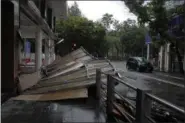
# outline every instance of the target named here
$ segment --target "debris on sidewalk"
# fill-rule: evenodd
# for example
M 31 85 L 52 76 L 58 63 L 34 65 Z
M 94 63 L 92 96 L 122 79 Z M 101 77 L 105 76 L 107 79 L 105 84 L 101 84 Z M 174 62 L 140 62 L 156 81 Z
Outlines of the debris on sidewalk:
M 100 68 L 103 72 L 116 75 L 115 74 L 115 72 L 114 68 L 109 61 L 105 59 L 101 59 L 101 60 L 90 55 L 83 47 L 80 48 L 63 57 L 59 58 L 51 64 L 45 67 L 44 68 L 45 73 L 44 75 L 43 73 L 41 78 L 38 82 L 28 89 L 27 89 L 19 96 L 12 99 L 17 100 L 56 100 L 70 98 L 83 98 L 81 97 L 87 98 L 87 94 L 83 93 L 85 91 L 86 91 L 87 91 L 88 87 L 95 85 L 96 69 Z M 77 90 L 79 91 L 74 92 L 72 91 Z M 84 91 L 80 91 L 79 89 L 84 90 Z M 61 94 L 62 95 L 58 96 L 60 92 Z M 54 95 L 58 95 L 55 98 Z M 103 77 L 106 78 L 106 76 Z
M 63 91 L 59 91 L 51 93 L 41 94 L 25 95 L 20 95 L 11 99 L 15 100 L 26 100 L 37 101 L 41 101 L 56 100 L 62 100 L 69 99 L 82 98 L 86 98 L 88 97 L 87 90 L 86 88 L 81 88 L 83 89 L 78 89 Z

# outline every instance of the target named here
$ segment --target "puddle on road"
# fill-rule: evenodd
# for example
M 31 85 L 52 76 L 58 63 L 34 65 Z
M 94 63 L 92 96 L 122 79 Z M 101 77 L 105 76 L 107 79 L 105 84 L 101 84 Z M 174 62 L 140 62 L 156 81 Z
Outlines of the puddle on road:
M 128 78 L 124 80 L 128 81 L 126 82 L 128 83 L 135 86 L 141 88 L 139 87 L 147 88 L 152 90 L 152 94 L 156 94 L 155 95 L 172 103 L 178 105 L 176 106 L 184 107 L 185 101 L 185 99 L 184 88 L 183 88 L 169 84 L 163 83 L 154 79 L 148 78 L 141 78 L 134 76 L 133 76 L 126 74 L 127 75 L 123 75 Z M 116 86 L 116 90 L 124 96 L 134 98 L 132 97 L 136 97 L 136 92 L 134 90 L 130 89 L 122 84 L 120 84 Z
M 155 80 L 149 79 L 144 79 L 144 80 L 149 82 L 146 83 L 148 87 L 152 90 L 152 93 L 172 103 L 178 105 L 176 106 L 184 107 L 185 101 L 185 99 L 184 88 L 182 88 L 168 84 L 161 83 Z

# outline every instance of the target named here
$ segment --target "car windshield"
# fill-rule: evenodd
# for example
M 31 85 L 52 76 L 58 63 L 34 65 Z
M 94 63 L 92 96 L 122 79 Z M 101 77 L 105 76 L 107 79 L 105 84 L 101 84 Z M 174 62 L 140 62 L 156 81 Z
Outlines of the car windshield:
M 138 57 L 136 58 L 139 62 L 143 62 L 146 63 L 148 61 L 143 57 Z

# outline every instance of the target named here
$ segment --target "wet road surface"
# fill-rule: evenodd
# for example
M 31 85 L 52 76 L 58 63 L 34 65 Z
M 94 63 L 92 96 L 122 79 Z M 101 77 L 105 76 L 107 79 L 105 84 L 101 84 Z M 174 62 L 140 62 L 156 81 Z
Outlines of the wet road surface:
M 115 68 L 120 71 L 120 74 L 126 82 L 131 84 L 139 88 L 144 89 L 150 89 L 152 93 L 178 106 L 182 108 L 184 108 L 185 100 L 184 86 L 185 82 L 183 75 L 177 76 L 170 74 L 158 72 L 148 73 L 143 73 L 132 71 L 128 71 L 126 68 L 126 63 L 124 62 L 112 62 Z M 121 84 L 119 84 L 116 86 L 116 90 L 120 92 L 122 95 L 127 96 L 131 96 L 135 97 L 136 94 L 135 91 L 128 88 Z
M 105 122 L 106 120 L 104 114 L 98 109 L 101 109 L 94 104 L 97 104 L 93 101 L 89 99 L 90 100 L 78 100 L 58 101 L 49 101 L 45 102 L 31 101 L 16 101 L 10 100 L 4 103 L 1 108 L 1 113 L 2 113 L 1 117 L 1 121 L 4 123 L 52 123 L 73 122 Z

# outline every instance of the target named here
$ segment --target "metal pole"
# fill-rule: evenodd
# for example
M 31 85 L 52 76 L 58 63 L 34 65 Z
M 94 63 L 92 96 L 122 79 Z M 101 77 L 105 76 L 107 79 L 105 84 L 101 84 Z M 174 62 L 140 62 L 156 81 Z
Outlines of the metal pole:
M 22 59 L 24 59 L 24 63 L 25 63 L 26 55 L 26 49 L 25 51 L 26 47 L 26 37 L 24 40 L 24 52 L 23 50 L 24 54 L 24 58 Z
M 177 106 L 165 100 L 151 94 L 147 94 L 147 95 L 150 99 L 155 101 L 156 102 L 165 106 L 172 109 L 181 114 L 185 114 L 185 113 L 184 109 L 180 108 Z
M 99 69 L 96 69 L 96 97 L 99 101 L 100 100 L 100 96 L 101 82 L 101 69 L 97 68 Z
M 49 40 L 45 39 L 45 65 L 48 65 L 49 63 L 49 47 L 47 41 Z
M 144 57 L 144 45 L 142 48 L 142 57 Z
M 139 123 L 148 123 L 148 121 L 146 117 L 144 116 L 148 116 L 150 115 L 151 105 L 151 99 L 150 101 L 147 97 L 146 99 L 146 91 L 139 89 L 137 89 L 136 105 L 136 121 L 134 122 Z
M 22 60 L 22 52 L 21 51 L 22 45 L 20 41 L 17 43 L 19 43 L 18 47 L 19 53 L 19 64 L 21 64 Z
M 147 47 L 147 60 L 149 60 L 150 56 L 150 44 L 148 42 Z
M 111 75 L 107 75 L 107 108 L 106 112 L 107 110 L 107 115 L 108 117 L 111 116 L 113 110 L 113 106 L 114 94 L 114 79 Z
M 184 44 L 184 61 L 183 65 L 184 73 L 184 80 L 185 78 L 185 41 Z M 185 27 L 185 25 L 183 26 Z M 185 6 L 185 5 L 184 4 L 184 6 Z M 185 107 L 185 104 L 184 105 Z M 185 29 L 185 28 L 184 28 L 184 29 Z
M 35 58 L 36 64 L 35 62 L 36 69 L 34 70 L 38 71 L 40 68 L 42 64 L 42 31 L 40 27 L 38 27 L 36 33 L 36 41 L 35 50 L 36 50 L 35 54 Z

